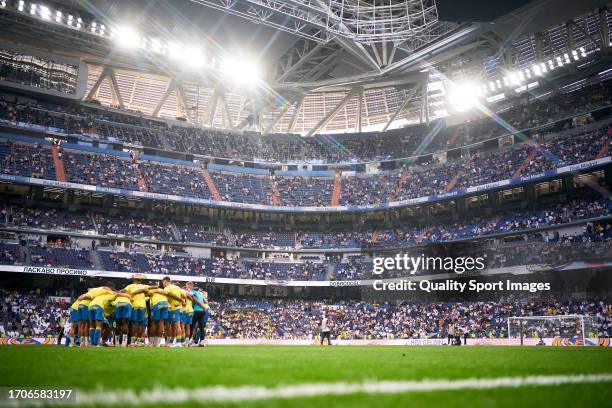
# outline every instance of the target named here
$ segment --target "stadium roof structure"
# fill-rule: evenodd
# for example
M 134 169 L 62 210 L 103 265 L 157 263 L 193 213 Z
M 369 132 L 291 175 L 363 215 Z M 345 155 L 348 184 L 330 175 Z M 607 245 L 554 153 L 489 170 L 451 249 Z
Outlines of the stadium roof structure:
M 182 117 L 196 124 L 238 130 L 306 134 L 382 130 L 443 117 L 455 112 L 448 99 L 453 84 L 465 85 L 485 103 L 495 103 L 528 92 L 542 93 L 585 76 L 586 60 L 597 59 L 588 72 L 602 70 L 609 64 L 610 29 L 612 20 L 607 1 L 538 0 L 502 2 L 517 6 L 488 21 L 441 21 L 435 0 L 202 0 L 165 2 L 93 0 L 86 8 L 73 1 L 59 0 L 54 3 L 18 0 L 0 2 L 0 33 L 8 41 L 78 58 L 89 66 L 87 86 L 82 98 L 166 118 Z M 260 65 L 264 81 L 255 90 L 223 79 L 223 60 L 230 56 L 239 62 L 250 59 Z M 115 30 L 127 20 L 140 27 L 133 47 L 119 47 Z M 186 44 L 182 55 L 173 61 L 168 56 L 176 43 Z M 68 17 L 81 20 L 68 26 Z M 186 65 L 196 65 L 197 70 L 186 71 Z

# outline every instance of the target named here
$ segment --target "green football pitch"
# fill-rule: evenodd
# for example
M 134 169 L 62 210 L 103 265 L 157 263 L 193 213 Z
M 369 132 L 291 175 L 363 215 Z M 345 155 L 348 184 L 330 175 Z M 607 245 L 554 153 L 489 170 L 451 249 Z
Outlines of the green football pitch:
M 96 348 L 82 349 L 59 346 L 1 346 L 0 351 L 0 387 L 19 388 L 35 388 L 56 387 L 75 389 L 78 396 L 93 406 L 128 406 L 126 391 L 133 391 L 132 404 L 149 406 L 266 407 L 464 407 L 484 406 L 497 407 L 538 406 L 612 406 L 612 349 L 591 347 L 468 347 L 336 346 L 329 347 L 307 346 L 212 346 L 204 348 Z M 375 388 L 360 388 L 364 383 Z M 492 380 L 503 378 L 499 385 Z

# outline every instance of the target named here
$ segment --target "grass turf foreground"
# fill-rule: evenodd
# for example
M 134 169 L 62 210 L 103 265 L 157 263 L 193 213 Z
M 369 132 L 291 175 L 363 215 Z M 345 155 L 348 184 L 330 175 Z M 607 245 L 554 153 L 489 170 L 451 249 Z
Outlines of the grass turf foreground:
M 92 392 L 101 386 L 105 391 L 126 390 L 144 391 L 162 388 L 189 388 L 219 386 L 232 387 L 251 385 L 274 387 L 292 384 L 376 381 L 389 380 L 447 380 L 545 375 L 612 374 L 612 349 L 589 347 L 449 347 L 353 346 L 339 347 L 295 346 L 216 346 L 204 348 L 175 349 L 161 348 L 109 348 L 83 349 L 52 346 L 2 346 L 0 350 L 0 387 L 63 387 Z M 602 382 L 509 388 L 444 390 L 426 392 L 414 391 L 395 394 L 365 394 L 335 395 L 232 402 L 198 402 L 151 404 L 147 406 L 160 406 L 287 407 L 383 407 L 408 406 L 414 407 L 535 406 L 609 406 L 612 399 L 612 382 Z

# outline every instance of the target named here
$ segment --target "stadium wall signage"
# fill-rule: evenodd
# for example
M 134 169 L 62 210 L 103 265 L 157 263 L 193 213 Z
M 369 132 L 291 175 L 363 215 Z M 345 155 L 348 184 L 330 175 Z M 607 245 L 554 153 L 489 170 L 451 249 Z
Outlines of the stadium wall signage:
M 447 344 L 447 339 L 434 338 L 436 339 L 393 339 L 353 340 L 335 339 L 333 344 L 340 346 L 363 345 L 384 346 L 442 346 Z M 298 345 L 305 346 L 318 344 L 318 339 L 208 339 L 209 345 Z M 38 337 L 30 338 L 16 337 L 2 337 L 0 341 L 0 345 L 9 345 L 18 346 L 58 344 L 55 337 L 42 338 Z M 521 346 L 520 338 L 468 338 L 466 346 Z M 554 338 L 543 338 L 544 346 L 573 347 L 580 347 L 584 346 L 582 339 L 577 337 L 567 338 L 556 337 Z M 586 338 L 587 346 L 596 347 L 612 347 L 611 338 Z M 524 346 L 538 346 L 539 338 L 526 338 L 522 341 Z
M 339 281 L 297 281 L 243 279 L 203 276 L 181 275 L 172 275 L 173 280 L 189 282 L 211 283 L 234 284 L 261 286 L 323 287 L 340 287 L 371 286 L 377 283 L 399 283 L 416 280 L 439 280 L 456 277 L 454 273 L 442 273 L 418 276 L 408 276 L 399 278 Z M 99 277 L 133 279 L 161 280 L 166 274 L 136 273 L 113 271 L 63 268 L 59 267 L 0 265 L 0 272 L 27 273 L 68 276 L 91 277 Z M 612 268 L 612 261 L 573 261 L 573 262 L 560 265 L 525 265 L 505 267 L 483 270 L 480 275 L 496 275 L 503 274 L 520 275 L 540 271 L 562 271 L 595 268 Z M 476 274 L 467 273 L 462 276 L 476 276 Z
M 88 185 L 4 174 L 0 174 L 0 181 L 54 187 L 104 193 L 128 197 L 136 197 L 209 206 L 226 207 L 237 209 L 243 209 L 262 210 L 274 212 L 304 212 L 309 213 L 332 212 L 347 212 L 367 211 L 407 206 L 443 200 L 452 197 L 458 197 L 477 192 L 520 184 L 526 182 L 596 167 L 612 162 L 612 157 L 608 156 L 603 158 L 550 170 L 536 174 L 519 177 L 456 190 L 448 193 L 444 193 L 394 202 L 389 202 L 380 204 L 318 207 L 312 206 L 278 206 L 240 203 L 164 194 Z

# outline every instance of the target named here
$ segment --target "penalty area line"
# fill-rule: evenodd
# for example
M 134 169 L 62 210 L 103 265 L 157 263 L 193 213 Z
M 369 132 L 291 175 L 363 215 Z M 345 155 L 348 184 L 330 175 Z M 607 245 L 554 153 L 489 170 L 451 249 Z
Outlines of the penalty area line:
M 212 386 L 197 388 L 159 388 L 141 391 L 125 390 L 112 390 L 76 391 L 76 401 L 54 401 L 53 403 L 64 405 L 102 405 L 106 406 L 152 404 L 168 403 L 173 404 L 188 402 L 233 402 L 277 399 L 288 399 L 334 395 L 369 394 L 389 394 L 472 389 L 476 390 L 502 388 L 511 388 L 545 386 L 556 386 L 566 384 L 612 382 L 612 374 L 578 374 L 576 375 L 546 375 L 514 377 L 456 379 L 409 381 L 367 381 L 355 383 L 344 382 L 326 383 L 315 383 L 284 385 L 270 388 L 252 385 L 232 387 L 220 386 Z M 24 406 L 29 405 L 23 401 L 16 405 Z

